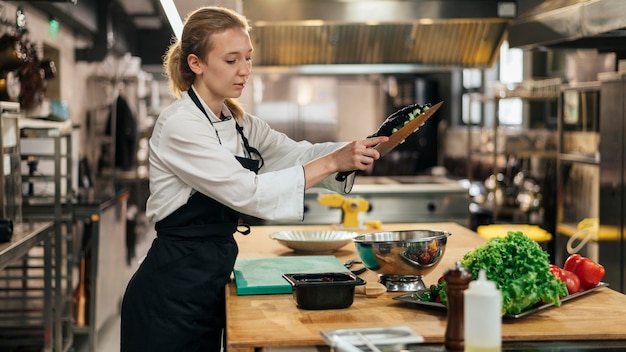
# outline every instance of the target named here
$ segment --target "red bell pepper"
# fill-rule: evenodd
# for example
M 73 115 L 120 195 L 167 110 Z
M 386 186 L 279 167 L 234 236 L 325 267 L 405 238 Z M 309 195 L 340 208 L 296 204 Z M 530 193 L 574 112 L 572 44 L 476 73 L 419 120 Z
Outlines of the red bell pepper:
M 597 286 L 604 276 L 605 274 L 605 268 L 592 260 L 579 254 L 572 254 L 567 259 L 562 269 L 570 271 L 577 275 L 580 280 L 580 285 L 582 290 L 586 290 Z
M 563 266 L 564 271 L 565 270 L 572 271 L 572 270 L 577 263 L 577 262 L 583 258 L 581 254 L 575 253 L 576 254 L 571 254 L 566 260 Z

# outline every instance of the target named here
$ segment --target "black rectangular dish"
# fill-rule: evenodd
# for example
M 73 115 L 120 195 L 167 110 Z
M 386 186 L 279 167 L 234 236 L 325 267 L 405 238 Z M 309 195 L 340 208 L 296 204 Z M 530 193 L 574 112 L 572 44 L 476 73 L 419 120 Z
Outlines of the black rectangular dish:
M 421 300 L 415 296 L 426 290 L 421 290 L 419 291 L 413 292 L 392 298 L 395 300 L 413 304 L 422 307 L 442 310 L 446 310 L 446 306 L 440 303 Z M 536 306 L 526 310 L 518 314 L 509 314 L 503 315 L 503 318 L 512 319 L 520 318 L 554 306 L 553 303 Z M 580 292 L 572 294 L 561 299 L 562 304 L 563 303 L 595 291 L 601 288 L 609 286 L 608 283 L 600 282 L 596 287 Z
M 354 274 L 349 272 L 327 272 L 325 273 L 305 273 L 283 274 L 283 278 L 291 284 L 293 291 L 293 296 L 296 303 L 299 308 L 312 310 L 327 309 L 337 309 L 346 308 L 352 305 L 354 297 L 355 286 L 359 285 L 363 285 L 367 282 Z

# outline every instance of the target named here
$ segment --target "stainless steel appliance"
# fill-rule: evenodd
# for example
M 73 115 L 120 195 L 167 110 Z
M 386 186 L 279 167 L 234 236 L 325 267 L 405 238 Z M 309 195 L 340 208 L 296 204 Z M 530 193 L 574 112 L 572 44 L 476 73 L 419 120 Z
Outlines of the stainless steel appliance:
M 465 226 L 469 225 L 468 201 L 469 195 L 468 187 L 462 181 L 441 177 L 419 176 L 377 177 L 363 177 L 359 176 L 349 197 L 362 197 L 369 202 L 371 209 L 361 214 L 364 220 L 379 220 L 385 223 L 410 223 L 448 221 L 455 222 Z M 305 213 L 303 222 L 297 224 L 340 224 L 342 219 L 342 209 L 319 204 L 318 199 L 319 194 L 330 192 L 325 190 L 313 188 L 305 192 Z M 273 224 L 281 224 L 277 222 L 269 222 Z
M 275 129 L 284 133 L 296 140 L 307 140 L 314 143 L 319 142 L 334 141 L 338 139 L 338 110 L 337 103 L 338 78 L 326 76 L 304 76 L 285 74 L 264 75 L 262 74 L 255 77 L 252 82 L 253 98 L 253 113 L 260 116 Z

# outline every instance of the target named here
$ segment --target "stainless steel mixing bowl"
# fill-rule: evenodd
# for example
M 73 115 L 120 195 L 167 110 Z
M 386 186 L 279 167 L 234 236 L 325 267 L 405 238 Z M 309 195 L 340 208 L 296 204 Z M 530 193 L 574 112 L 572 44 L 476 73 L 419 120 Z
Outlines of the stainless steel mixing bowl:
M 363 263 L 367 268 L 376 272 L 379 276 L 380 282 L 386 286 L 388 291 L 415 291 L 426 288 L 421 276 L 428 274 L 437 266 L 444 254 L 448 238 L 452 233 L 439 230 L 407 230 L 403 231 L 392 231 L 371 233 L 357 236 L 353 238 L 358 253 Z

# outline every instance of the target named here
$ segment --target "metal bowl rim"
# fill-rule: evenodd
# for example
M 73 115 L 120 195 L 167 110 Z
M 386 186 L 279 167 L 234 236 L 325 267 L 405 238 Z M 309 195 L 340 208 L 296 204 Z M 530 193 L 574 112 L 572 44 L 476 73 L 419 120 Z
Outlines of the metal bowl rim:
M 451 236 L 453 234 L 451 232 L 443 230 L 425 229 L 415 229 L 411 230 L 384 231 L 363 234 L 356 236 L 351 240 L 356 243 L 388 243 L 411 242 L 417 242 L 445 237 L 446 238 Z M 413 240 L 364 240 L 363 238 L 367 236 L 374 236 L 380 234 L 386 234 L 405 233 L 407 232 L 429 232 L 438 233 L 438 234 Z

